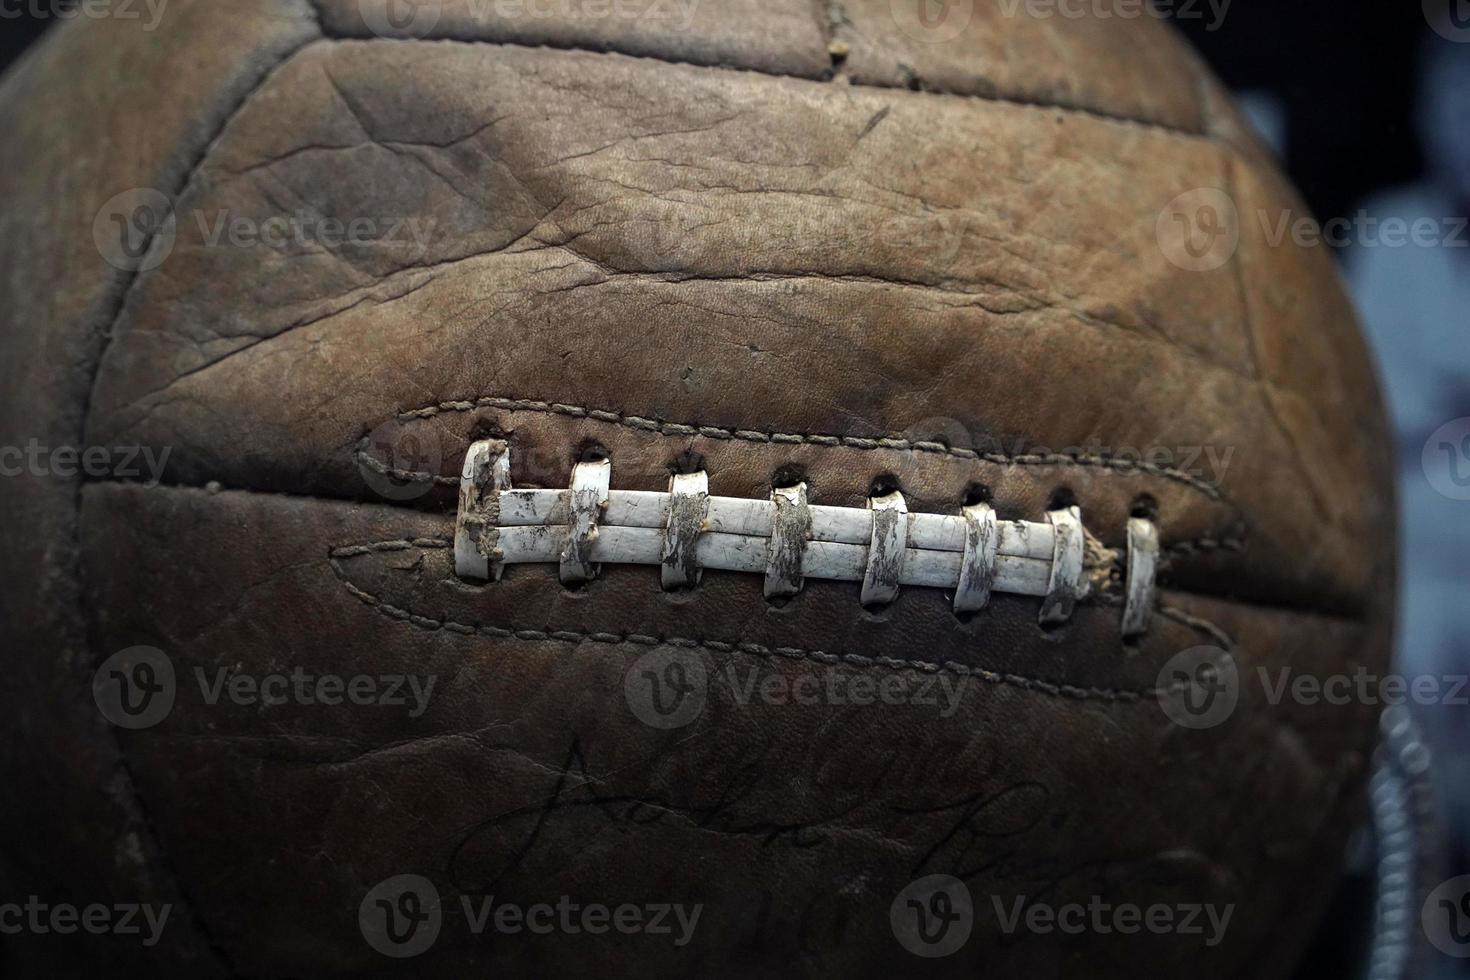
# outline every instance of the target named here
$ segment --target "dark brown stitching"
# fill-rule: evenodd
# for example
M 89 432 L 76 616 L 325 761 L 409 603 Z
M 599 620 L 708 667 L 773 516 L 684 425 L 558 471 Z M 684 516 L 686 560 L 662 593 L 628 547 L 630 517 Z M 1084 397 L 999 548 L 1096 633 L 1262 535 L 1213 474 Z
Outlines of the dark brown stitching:
M 430 618 L 389 603 L 351 582 L 341 562 L 376 552 L 397 552 L 415 548 L 448 549 L 450 542 L 439 538 L 375 542 L 332 549 L 327 558 L 335 575 L 349 593 L 385 617 L 426 630 L 534 642 L 626 644 L 704 649 L 718 653 L 739 653 L 769 659 L 778 657 L 835 666 L 954 675 L 1070 700 L 1127 703 L 1154 701 L 1177 692 L 1187 685 L 1129 690 L 1080 687 L 1012 673 L 992 671 L 953 662 L 938 663 L 887 657 L 837 653 L 793 647 L 772 647 L 763 644 L 589 630 L 513 629 Z M 1170 611 L 1165 614 L 1186 625 L 1222 639 L 1223 645 L 1232 646 L 1227 634 L 1205 621 L 1185 622 Z
M 953 92 L 929 86 L 914 88 L 906 86 L 852 81 L 844 76 L 844 84 L 852 88 L 925 97 L 953 98 L 993 105 L 1009 106 L 1029 110 L 1075 114 L 1113 125 L 1137 127 L 1158 132 L 1177 139 L 1211 142 L 1229 149 L 1235 148 L 1216 134 L 1190 129 L 1174 124 L 1114 113 L 1101 109 L 1028 97 L 1020 92 L 1009 95 Z M 324 32 L 324 37 L 335 42 L 355 42 L 367 44 L 402 44 L 425 43 L 479 45 L 535 51 L 548 50 L 602 56 L 615 56 L 667 65 L 780 79 L 822 85 L 832 80 L 818 75 L 808 76 L 728 64 L 691 62 L 642 51 L 587 47 L 547 40 L 535 43 L 475 37 L 393 38 Z
M 1121 459 L 1102 454 L 1019 453 L 982 452 L 931 441 L 913 440 L 896 436 L 860 437 L 805 433 L 787 433 L 728 428 L 701 423 L 681 423 L 568 404 L 537 400 L 488 396 L 473 400 L 447 401 L 400 413 L 397 420 L 406 422 L 430 418 L 446 412 L 469 412 L 480 408 L 559 415 L 617 425 L 662 436 L 732 440 L 770 444 L 811 445 L 867 451 L 883 450 L 940 455 L 966 460 L 1018 466 L 1078 466 L 1122 474 L 1136 472 L 1181 483 L 1215 501 L 1228 504 L 1219 488 L 1189 473 L 1139 460 Z M 366 452 L 366 438 L 359 444 L 358 460 L 381 474 L 409 482 L 434 482 L 439 485 L 459 486 L 459 477 L 393 469 Z
M 144 826 L 154 854 L 177 895 L 185 915 L 200 939 L 228 973 L 236 973 L 234 959 L 210 928 L 176 864 L 166 849 L 150 808 L 143 801 L 139 782 L 116 728 L 109 726 L 117 755 L 117 767 L 126 780 L 136 812 L 133 817 Z M 201 143 L 196 157 L 183 171 L 174 202 L 186 193 L 200 173 L 217 141 L 246 107 L 280 70 L 305 48 L 324 39 L 319 29 L 316 34 L 285 51 L 271 64 L 265 66 L 232 108 L 226 112 L 213 136 Z M 143 277 L 141 271 L 131 271 L 118 286 L 113 307 L 107 315 L 89 380 L 82 393 L 82 402 L 79 414 L 80 444 L 85 444 L 91 425 L 92 408 L 102 368 L 130 296 Z M 78 478 L 74 503 L 74 559 L 80 567 L 82 493 L 89 480 Z M 310 14 L 317 14 L 315 6 L 308 0 L 306 6 Z M 95 663 L 99 659 L 98 651 L 88 648 Z M 90 620 L 90 608 L 83 609 Z
M 1169 555 L 1190 556 L 1200 553 L 1223 551 L 1238 553 L 1244 550 L 1245 541 L 1243 536 L 1237 536 L 1220 538 L 1213 536 L 1206 536 L 1197 539 L 1178 542 L 1168 546 L 1165 550 Z

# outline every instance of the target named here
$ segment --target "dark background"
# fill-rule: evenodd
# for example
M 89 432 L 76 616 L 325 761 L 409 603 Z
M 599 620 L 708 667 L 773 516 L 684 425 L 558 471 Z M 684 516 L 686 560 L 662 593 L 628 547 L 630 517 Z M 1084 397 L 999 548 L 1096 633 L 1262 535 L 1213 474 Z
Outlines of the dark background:
M 14 19 L 7 19 L 0 23 L 0 72 L 4 71 L 21 52 L 39 35 L 46 25 L 46 20 L 33 14 L 24 14 Z
M 1233 91 L 1264 96 L 1280 113 L 1284 137 L 1278 147 L 1284 167 L 1319 220 L 1349 215 L 1378 192 L 1419 181 L 1425 176 L 1424 156 L 1415 126 L 1419 65 L 1426 45 L 1434 40 L 1418 0 L 1234 0 L 1219 30 L 1209 30 L 1210 17 L 1175 22 Z M 1361 975 L 1362 952 L 1371 934 L 1372 859 L 1352 873 L 1316 941 L 1299 980 L 1337 980 Z M 0 24 L 0 73 L 46 30 L 47 16 L 9 8 Z M 1465 855 L 1450 844 L 1453 874 L 1466 870 Z M 1433 977 L 1470 976 L 1451 972 L 1454 965 L 1442 961 Z
M 1209 31 L 1205 20 L 1178 20 L 1177 24 L 1232 91 L 1266 91 L 1277 97 L 1285 109 L 1288 133 L 1283 164 L 1319 220 L 1347 214 L 1376 190 L 1409 182 L 1420 175 L 1424 166 L 1414 123 L 1418 66 L 1423 45 L 1432 37 L 1418 0 L 1235 0 L 1220 30 Z

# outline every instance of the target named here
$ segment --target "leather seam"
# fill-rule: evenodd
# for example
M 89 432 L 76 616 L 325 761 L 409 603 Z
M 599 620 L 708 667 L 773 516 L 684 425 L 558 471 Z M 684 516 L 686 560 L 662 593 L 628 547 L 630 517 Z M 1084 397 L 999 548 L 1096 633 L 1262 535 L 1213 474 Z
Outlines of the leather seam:
M 170 881 L 177 900 L 187 910 L 188 920 L 199 939 L 227 974 L 239 976 L 234 959 L 206 921 L 199 903 L 193 899 L 184 878 L 165 845 L 150 807 L 146 804 L 131 761 L 117 729 L 109 725 L 117 756 L 116 767 L 126 780 L 135 810 L 131 815 L 145 829 L 156 860 Z M 184 194 L 199 175 L 213 148 L 232 123 L 284 65 L 290 62 L 304 49 L 323 40 L 324 36 L 319 29 L 317 34 L 291 47 L 261 69 L 260 74 L 239 97 L 235 105 L 225 113 L 213 134 L 202 142 L 196 158 L 182 171 L 174 201 Z M 96 358 L 83 391 L 83 400 L 79 414 L 80 445 L 85 445 L 91 426 L 91 411 L 98 382 L 117 327 L 134 289 L 143 277 L 143 272 L 134 269 L 116 292 L 115 306 L 106 317 Z M 82 519 L 83 490 L 89 481 L 78 478 L 73 504 L 73 515 L 76 537 L 73 560 L 76 565 L 78 582 L 83 581 L 85 571 L 80 544 Z M 99 661 L 98 654 L 89 641 L 88 648 L 94 663 Z M 310 0 L 305 4 L 313 15 L 318 13 L 315 3 Z M 89 608 L 84 608 L 85 621 L 90 624 L 93 620 Z
M 1132 690 L 1083 687 L 1007 672 L 1000 672 L 953 662 L 933 662 L 745 642 L 577 629 L 514 629 L 429 617 L 395 605 L 353 583 L 344 569 L 343 562 L 372 553 L 399 552 L 412 549 L 443 550 L 453 546 L 447 539 L 419 538 L 411 540 L 384 541 L 334 548 L 327 555 L 334 575 L 348 593 L 386 618 L 430 632 L 444 631 L 465 636 L 481 636 L 523 642 L 599 643 L 608 645 L 673 646 L 724 654 L 739 653 L 768 660 L 778 658 L 865 670 L 910 671 L 973 678 L 992 685 L 1011 687 L 1058 699 L 1131 704 L 1159 700 L 1183 690 L 1188 684 Z M 1213 624 L 1164 606 L 1159 612 L 1232 648 L 1233 640 Z
M 477 45 L 528 50 L 550 50 L 600 56 L 613 55 L 665 65 L 790 80 L 820 85 L 831 83 L 834 76 L 829 72 L 809 76 L 750 67 L 696 62 L 611 47 L 597 48 L 548 40 L 534 43 L 472 37 L 446 37 L 424 38 L 367 36 L 323 30 L 324 39 L 336 42 L 357 42 L 367 44 L 450 44 Z M 1176 139 L 1205 142 L 1233 148 L 1231 144 L 1215 134 L 1173 124 L 1036 98 L 1029 99 L 1018 93 L 1009 96 L 947 91 L 934 87 L 910 88 L 905 86 L 853 81 L 849 76 L 843 75 L 843 87 L 920 96 L 960 99 L 985 104 L 1078 115 L 1105 123 L 1153 130 Z
M 1139 460 L 1121 459 L 1105 454 L 1088 455 L 984 452 L 932 442 L 893 436 L 861 437 L 806 433 L 786 433 L 722 427 L 701 423 L 681 423 L 568 404 L 537 400 L 487 396 L 472 400 L 447 401 L 399 413 L 396 419 L 406 422 L 430 418 L 446 412 L 470 412 L 480 408 L 559 415 L 613 424 L 666 437 L 699 437 L 770 444 L 797 444 L 868 451 L 886 450 L 917 454 L 922 453 L 1002 465 L 1083 467 L 1123 475 L 1131 471 L 1180 483 L 1214 501 L 1238 510 L 1216 486 L 1184 471 Z M 423 479 L 432 476 L 436 483 L 458 487 L 459 477 L 391 469 L 365 451 L 366 438 L 359 443 L 358 460 L 390 477 Z

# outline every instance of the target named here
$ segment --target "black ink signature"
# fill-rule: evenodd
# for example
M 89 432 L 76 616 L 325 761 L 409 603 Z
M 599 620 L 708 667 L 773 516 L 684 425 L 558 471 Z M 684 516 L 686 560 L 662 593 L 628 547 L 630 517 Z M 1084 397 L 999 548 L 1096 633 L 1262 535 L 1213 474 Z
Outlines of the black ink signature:
M 749 821 L 737 818 L 732 811 L 754 791 L 760 779 L 759 760 L 731 770 L 728 780 L 713 799 L 692 803 L 675 801 L 668 796 L 604 792 L 600 779 L 589 772 L 580 737 L 574 736 L 551 793 L 543 801 L 501 813 L 470 828 L 451 853 L 449 866 L 452 879 L 467 893 L 491 892 L 520 867 L 555 820 L 571 815 L 593 812 L 613 827 L 632 828 L 672 822 L 703 830 L 757 838 L 765 846 L 781 846 L 800 849 L 822 846 L 830 839 L 822 825 L 844 814 L 836 814 L 824 822 Z M 480 863 L 469 856 L 479 841 L 498 832 L 520 839 L 501 866 L 481 881 L 468 880 L 469 865 Z

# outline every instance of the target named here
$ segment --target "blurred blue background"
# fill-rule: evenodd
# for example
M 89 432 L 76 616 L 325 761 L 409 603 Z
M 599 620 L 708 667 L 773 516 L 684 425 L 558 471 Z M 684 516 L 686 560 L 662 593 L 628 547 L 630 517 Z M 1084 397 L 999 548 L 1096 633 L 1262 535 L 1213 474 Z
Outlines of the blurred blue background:
M 1335 229 L 1331 240 L 1377 361 L 1397 440 L 1401 557 L 1396 672 L 1408 678 L 1436 677 L 1453 684 L 1470 672 L 1470 227 L 1470 3 L 1460 0 L 1388 3 L 1256 3 L 1240 0 L 1217 32 L 1184 20 L 1177 22 L 1235 92 L 1253 123 L 1274 149 L 1323 226 Z M 1443 879 L 1470 871 L 1470 709 L 1462 703 L 1410 705 L 1435 755 L 1431 778 L 1439 808 Z M 1306 976 L 1355 976 L 1352 928 L 1370 929 L 1352 902 L 1370 888 L 1374 860 L 1369 851 L 1358 858 L 1359 879 L 1349 882 L 1338 915 L 1330 918 Z M 1433 979 L 1470 976 L 1470 962 L 1430 953 L 1414 974 Z M 1403 239 L 1388 230 L 1406 227 L 1424 232 Z

